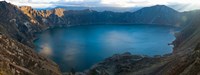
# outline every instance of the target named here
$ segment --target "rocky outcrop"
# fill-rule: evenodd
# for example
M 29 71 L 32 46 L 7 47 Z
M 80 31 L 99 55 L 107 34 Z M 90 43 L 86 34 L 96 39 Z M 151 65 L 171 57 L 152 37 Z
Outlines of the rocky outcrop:
M 129 53 L 125 53 L 123 54 L 119 54 L 113 55 L 113 56 L 106 59 L 102 62 L 99 63 L 95 65 L 87 72 L 85 73 L 88 75 L 151 75 L 151 74 L 153 75 L 155 71 L 157 71 L 159 67 L 163 66 L 163 65 L 167 62 L 163 60 L 162 61 L 163 57 L 156 57 L 156 58 L 145 56 L 136 55 L 132 55 Z
M 48 20 L 48 18 L 62 18 L 60 17 L 64 16 L 64 9 L 58 8 L 51 10 L 35 10 L 29 6 L 22 6 L 18 8 L 25 14 L 30 17 L 32 23 L 37 23 L 41 25 L 46 25 L 50 24 Z
M 55 14 L 59 17 L 65 16 L 64 15 L 64 9 L 60 8 L 56 8 L 55 10 L 54 8 L 54 14 Z

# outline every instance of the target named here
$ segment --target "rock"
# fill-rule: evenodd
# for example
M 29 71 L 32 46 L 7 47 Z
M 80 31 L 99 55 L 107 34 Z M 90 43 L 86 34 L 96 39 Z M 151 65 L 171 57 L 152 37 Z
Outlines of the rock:
M 11 66 L 0 66 L 0 73 L 2 70 L 5 74 L 5 75 L 9 74 L 16 75 L 14 74 L 21 75 L 33 74 L 42 75 L 61 75 L 61 73 L 58 67 L 54 62 L 48 60 L 50 59 L 43 57 L 39 55 L 32 49 L 27 46 L 23 45 L 23 44 L 18 42 L 18 41 L 13 40 L 5 35 L 1 35 L 2 38 L 0 38 L 0 56 L 1 54 L 2 58 L 0 58 L 0 65 L 4 65 L 7 64 L 12 65 L 12 68 L 9 67 Z M 38 70 L 42 68 L 46 69 L 44 70 Z M 1 64 L 2 61 L 5 64 Z M 35 66 L 37 65 L 42 65 L 40 66 Z M 29 61 L 30 60 L 32 61 Z

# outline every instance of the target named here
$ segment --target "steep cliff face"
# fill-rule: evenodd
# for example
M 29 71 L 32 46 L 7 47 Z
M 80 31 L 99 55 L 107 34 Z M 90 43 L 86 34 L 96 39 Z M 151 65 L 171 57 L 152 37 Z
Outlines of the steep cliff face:
M 32 23 L 36 23 L 40 25 L 42 27 L 48 27 L 53 25 L 53 24 L 57 25 L 55 24 L 59 24 L 59 21 L 58 21 L 56 19 L 62 19 L 60 18 L 64 16 L 64 9 L 58 8 L 51 10 L 35 10 L 29 6 L 22 6 L 18 8 L 25 14 L 30 17 Z M 52 18 L 53 20 L 51 20 Z M 54 20 L 56 20 L 56 21 L 54 21 Z

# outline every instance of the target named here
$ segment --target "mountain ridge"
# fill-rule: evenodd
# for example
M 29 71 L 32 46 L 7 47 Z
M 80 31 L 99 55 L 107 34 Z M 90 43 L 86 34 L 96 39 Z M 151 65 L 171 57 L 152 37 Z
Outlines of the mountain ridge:
M 67 10 L 60 8 L 49 10 L 43 10 L 37 11 L 43 14 L 46 14 L 41 12 L 49 11 L 51 13 L 47 15 L 46 17 L 39 15 L 32 15 L 36 17 L 40 17 L 42 18 L 49 22 L 50 22 L 51 26 L 60 25 L 66 25 L 87 24 L 107 24 L 105 23 L 113 24 L 122 23 L 127 24 L 125 23 L 132 24 L 161 24 L 172 25 L 176 25 L 178 24 L 177 21 L 180 22 L 180 16 L 177 14 L 180 12 L 176 12 L 173 9 L 166 6 L 162 6 L 163 9 L 167 9 L 165 10 L 155 10 L 157 11 L 163 11 L 157 13 L 164 13 L 158 16 L 161 18 L 159 18 L 156 16 L 154 16 L 158 14 L 151 13 L 154 15 L 148 14 L 144 14 L 150 16 L 149 19 L 144 18 L 147 16 L 141 16 L 137 14 L 143 14 L 139 11 L 143 11 L 143 9 L 147 10 L 148 9 L 152 8 L 154 9 L 154 6 L 151 7 L 147 8 L 146 8 L 141 9 L 135 12 L 129 12 L 119 13 L 110 11 L 98 12 L 93 10 L 87 9 L 89 10 Z M 169 17 L 164 15 L 166 10 L 173 11 L 175 12 L 167 12 L 172 14 L 173 15 Z M 52 13 L 54 10 L 58 10 L 58 9 L 63 11 L 61 11 L 56 13 Z M 27 10 L 24 12 L 31 12 L 36 11 L 38 10 Z M 24 11 L 23 8 L 27 6 L 23 6 L 21 7 L 20 7 L 22 11 Z M 37 19 L 38 22 L 42 22 L 41 19 Z M 33 13 L 26 13 L 24 14 L 30 15 Z M 156 5 L 159 7 L 161 7 L 161 4 L 160 6 Z M 167 20 L 162 20 L 165 19 L 166 19 L 167 17 Z M 150 19 L 154 19 L 155 20 L 150 20 Z M 155 11 L 153 10 L 151 10 L 151 11 Z M 91 15 L 93 16 L 88 16 Z M 73 15 L 75 16 L 72 16 Z M 179 16 L 176 16 L 177 15 Z M 121 18 L 123 19 L 120 19 Z M 164 19 L 161 19 L 162 18 Z M 161 20 L 158 20 L 159 19 Z M 172 21 L 169 21 L 170 20 Z

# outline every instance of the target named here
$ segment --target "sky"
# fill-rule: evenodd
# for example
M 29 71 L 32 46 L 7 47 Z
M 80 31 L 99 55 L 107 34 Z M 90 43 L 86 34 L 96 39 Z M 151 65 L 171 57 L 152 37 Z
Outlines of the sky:
M 76 6 L 93 7 L 119 7 L 123 8 L 132 7 L 143 7 L 157 5 L 166 5 L 180 11 L 186 11 L 200 9 L 200 0 L 5 0 L 6 1 L 19 6 L 32 6 L 34 8 L 53 8 L 57 6 Z M 0 1 L 4 1 L 2 0 L 0 0 Z

